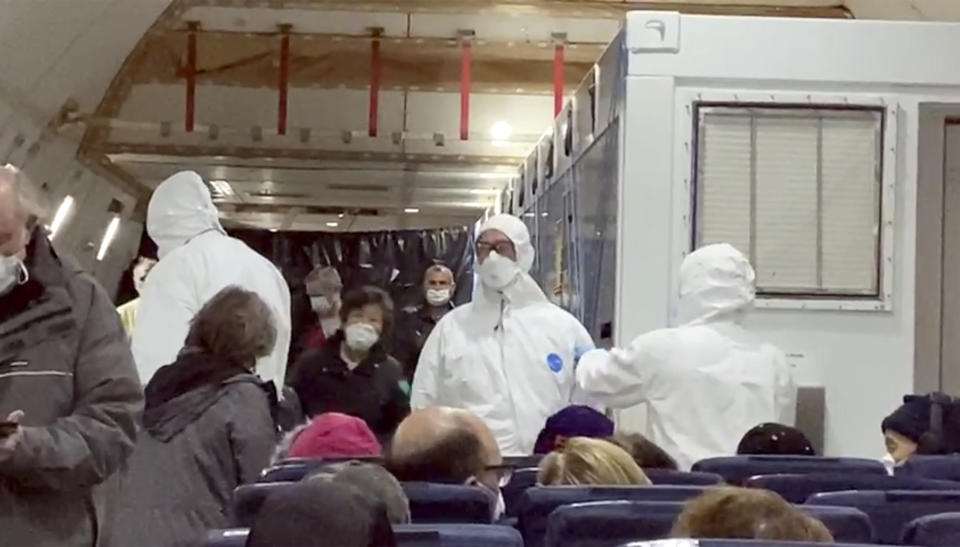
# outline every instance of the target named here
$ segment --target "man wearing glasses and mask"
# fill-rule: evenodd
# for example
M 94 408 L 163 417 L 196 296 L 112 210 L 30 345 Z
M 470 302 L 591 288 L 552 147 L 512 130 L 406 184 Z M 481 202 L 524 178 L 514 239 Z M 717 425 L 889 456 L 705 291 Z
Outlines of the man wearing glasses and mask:
M 534 258 L 529 232 L 521 220 L 511 215 L 498 215 L 489 219 L 480 230 L 476 246 L 477 272 L 480 283 L 472 302 L 457 308 L 442 318 L 425 343 L 417 366 L 411 393 L 411 406 L 415 410 L 437 405 L 467 409 L 481 418 L 492 431 L 502 453 L 509 456 L 530 454 L 546 419 L 574 401 L 575 378 L 573 365 L 579 356 L 594 347 L 588 332 L 573 316 L 550 302 L 529 274 Z

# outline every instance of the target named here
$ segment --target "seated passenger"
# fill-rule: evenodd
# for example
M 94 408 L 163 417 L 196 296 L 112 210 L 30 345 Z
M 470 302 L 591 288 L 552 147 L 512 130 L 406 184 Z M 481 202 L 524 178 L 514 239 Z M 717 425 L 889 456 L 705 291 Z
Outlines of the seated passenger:
M 411 517 L 408 498 L 397 479 L 389 472 L 380 465 L 353 461 L 326 465 L 304 477 L 303 481 L 331 481 L 352 486 L 369 497 L 380 500 L 385 504 L 389 519 L 392 524 L 405 524 L 410 523 Z
M 687 503 L 683 511 L 677 518 L 672 533 L 675 538 L 719 539 L 753 539 L 823 543 L 833 543 L 832 536 L 822 523 L 804 514 L 777 494 L 766 490 L 723 487 L 709 490 Z
M 388 340 L 393 314 L 392 302 L 388 294 L 377 288 L 368 286 L 346 293 L 340 311 L 343 327 L 319 349 L 306 352 L 295 366 L 296 372 L 291 384 L 297 394 L 305 414 L 310 417 L 327 412 L 339 412 L 362 418 L 381 441 L 389 438 L 400 422 L 409 412 L 409 404 L 405 389 L 406 385 L 399 363 L 387 354 L 383 341 Z
M 776 423 L 764 423 L 753 428 L 745 434 L 738 447 L 737 455 L 780 455 L 817 456 L 816 452 L 811 443 L 802 432 L 796 428 Z
M 577 382 L 589 400 L 620 409 L 646 402 L 651 433 L 650 439 L 676 458 L 681 468 L 686 470 L 701 459 L 733 455 L 743 433 L 758 423 L 772 421 L 789 424 L 794 422 L 796 390 L 791 371 L 782 352 L 743 327 L 742 323 L 755 301 L 755 272 L 745 256 L 729 244 L 716 244 L 701 248 L 687 256 L 680 267 L 678 313 L 680 326 L 653 331 L 639 336 L 626 348 L 590 351 L 582 357 L 576 370 Z
M 545 486 L 575 485 L 631 486 L 652 484 L 649 479 L 628 453 L 618 446 L 605 440 L 582 437 L 575 437 L 567 440 L 563 446 L 544 457 L 540 464 L 538 475 L 538 483 Z
M 614 423 L 602 413 L 588 406 L 573 405 L 567 407 L 548 418 L 536 441 L 534 449 L 534 454 L 546 454 L 561 446 L 568 437 L 581 437 L 602 438 L 612 436 L 614 429 Z
M 637 464 L 643 469 L 653 469 L 678 470 L 677 462 L 661 448 L 639 433 L 620 433 L 606 439 L 619 446 L 629 453 Z
M 504 502 L 500 489 L 508 483 L 511 475 L 511 469 L 504 465 L 499 448 L 493 434 L 483 421 L 468 411 L 443 407 L 430 407 L 410 414 L 399 426 L 394 437 L 387 460 L 387 468 L 399 481 L 415 481 L 475 485 L 482 488 L 490 496 L 495 520 L 501 516 L 504 510 Z
M 903 404 L 882 422 L 881 429 L 884 435 L 887 453 L 884 459 L 889 472 L 893 473 L 893 468 L 901 465 L 914 455 L 926 455 L 947 454 L 960 451 L 960 405 L 947 396 L 942 394 L 906 395 L 903 399 Z M 939 409 L 941 417 L 941 431 L 937 432 L 931 418 L 935 404 Z
M 308 422 L 287 434 L 281 442 L 274 457 L 274 462 L 289 458 L 309 458 L 328 459 L 374 457 L 381 456 L 382 448 L 376 437 L 364 421 L 358 418 L 340 413 L 331 412 L 318 415 Z
M 320 481 L 299 482 L 269 496 L 264 502 L 251 528 L 246 547 L 392 547 L 397 544 L 383 503 L 346 484 Z
M 193 546 L 199 543 L 208 529 L 226 527 L 229 502 L 235 487 L 254 480 L 269 462 L 277 431 L 271 412 L 277 397 L 272 383 L 262 382 L 252 371 L 258 358 L 271 354 L 277 333 L 269 306 L 254 293 L 235 287 L 226 287 L 205 304 L 192 320 L 186 342 L 174 363 L 159 369 L 147 386 L 142 432 L 123 478 L 122 491 L 116 502 L 119 511 L 109 545 L 128 546 Z

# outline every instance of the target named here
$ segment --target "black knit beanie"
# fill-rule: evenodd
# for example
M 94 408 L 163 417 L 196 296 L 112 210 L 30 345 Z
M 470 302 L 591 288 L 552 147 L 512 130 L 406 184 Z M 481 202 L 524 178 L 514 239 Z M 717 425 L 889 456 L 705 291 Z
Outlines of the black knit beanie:
M 882 432 L 889 430 L 897 433 L 916 443 L 920 443 L 922 436 L 930 430 L 930 417 L 931 403 L 928 397 L 909 395 L 904 397 L 904 403 L 890 415 L 883 420 L 881 427 Z

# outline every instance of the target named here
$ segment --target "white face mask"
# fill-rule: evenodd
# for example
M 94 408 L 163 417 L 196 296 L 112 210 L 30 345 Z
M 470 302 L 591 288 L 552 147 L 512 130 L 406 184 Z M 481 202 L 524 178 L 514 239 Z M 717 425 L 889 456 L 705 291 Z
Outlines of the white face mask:
M 433 306 L 441 306 L 446 304 L 450 301 L 451 295 L 450 289 L 428 289 L 425 296 L 428 303 Z
M 367 351 L 376 344 L 379 338 L 379 334 L 375 328 L 371 325 L 366 323 L 355 323 L 347 326 L 344 330 L 346 342 L 349 347 L 354 350 L 363 352 Z
M 483 489 L 490 499 L 491 503 L 491 508 L 494 524 L 502 518 L 505 513 L 505 501 L 501 489 L 498 488 L 496 492 L 493 491 L 488 487 L 482 483 L 477 482 L 477 486 Z
M 21 285 L 27 282 L 29 278 L 29 274 L 21 259 L 15 256 L 0 257 L 0 293 L 6 293 L 15 285 Z
M 880 459 L 886 469 L 887 473 L 892 476 L 895 474 L 895 468 L 903 464 L 901 463 L 897 463 L 892 455 L 887 453 Z
M 520 273 L 520 269 L 516 262 L 500 255 L 495 251 L 491 251 L 487 257 L 479 266 L 477 271 L 482 283 L 489 288 L 495 290 L 501 290 L 507 287 L 517 278 Z
M 336 301 L 326 296 L 311 296 L 310 299 L 312 309 L 319 315 L 326 316 L 333 314 L 336 310 Z

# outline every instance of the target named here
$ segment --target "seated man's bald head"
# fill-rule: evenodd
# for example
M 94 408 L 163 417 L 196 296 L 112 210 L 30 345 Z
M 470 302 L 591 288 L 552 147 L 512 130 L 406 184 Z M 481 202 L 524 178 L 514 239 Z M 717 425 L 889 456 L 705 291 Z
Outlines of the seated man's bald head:
M 419 481 L 457 483 L 467 482 L 472 478 L 481 479 L 486 467 L 501 464 L 502 460 L 497 444 L 490 430 L 482 420 L 466 410 L 443 407 L 431 407 L 410 414 L 399 426 L 395 433 L 388 458 L 388 465 L 400 481 Z

